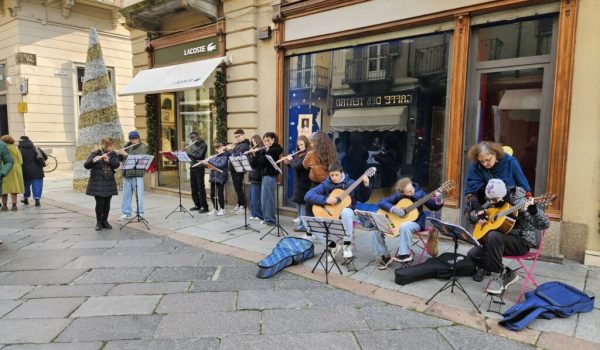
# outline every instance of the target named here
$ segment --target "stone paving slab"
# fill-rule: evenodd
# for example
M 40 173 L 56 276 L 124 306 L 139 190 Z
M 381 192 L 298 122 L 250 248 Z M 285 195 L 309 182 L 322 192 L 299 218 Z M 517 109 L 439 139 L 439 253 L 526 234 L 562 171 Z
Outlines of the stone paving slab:
M 114 283 L 140 282 L 144 282 L 147 278 L 155 269 L 147 266 L 146 268 L 107 268 L 93 269 L 80 278 L 74 283 L 79 284 L 91 284 Z
M 165 313 L 169 314 L 174 313 L 186 313 L 220 311 L 232 311 L 236 309 L 237 293 L 233 292 L 206 292 L 202 293 L 170 294 L 164 296 L 156 309 L 156 313 Z
M 157 327 L 161 321 L 162 316 L 158 315 L 135 315 L 131 316 L 114 316 L 92 317 L 86 317 L 75 319 L 58 337 L 54 342 L 77 342 L 98 341 L 117 340 L 140 339 L 151 339 Z
M 256 311 L 236 311 L 234 312 L 216 312 L 186 313 L 172 314 L 164 316 L 154 336 L 156 338 L 184 338 L 214 336 L 236 335 L 241 334 L 259 334 L 260 330 L 261 314 Z
M 340 305 L 348 307 L 380 306 L 382 306 L 386 304 L 377 300 L 366 298 L 344 290 L 338 289 L 328 288 L 326 289 L 318 289 L 314 290 L 310 289 L 305 291 L 305 295 L 307 302 L 310 307 L 321 306 L 329 306 Z
M 103 346 L 103 342 L 85 342 L 83 343 L 73 343 L 69 344 L 65 343 L 35 344 L 12 345 L 1 349 L 4 350 L 100 350 Z
M 253 280 L 245 279 L 231 279 L 233 280 L 217 281 L 193 281 L 190 291 L 193 292 L 219 292 L 234 291 L 255 290 L 276 289 L 276 282 L 268 279 L 257 279 Z
M 35 270 L 49 270 L 58 269 L 64 266 L 76 258 L 69 256 L 58 256 L 56 255 L 48 257 L 21 258 L 17 258 L 6 264 L 0 266 L 0 271 L 12 271 Z
M 595 342 L 600 344 L 600 312 L 595 308 L 592 312 L 586 313 L 581 313 L 577 315 L 579 321 L 576 328 L 575 336 L 582 339 Z M 596 299 L 596 305 L 598 302 Z
M 223 338 L 219 349 L 224 350 L 252 349 L 271 350 L 291 349 L 296 350 L 309 350 L 320 349 L 341 350 L 360 349 L 351 332 L 336 332 L 334 333 L 321 333 L 275 334 L 257 335 L 235 336 Z
M 47 270 L 25 271 L 8 272 L 0 275 L 0 285 L 37 285 L 60 284 L 66 284 L 70 283 L 87 271 L 86 269 L 75 269 Z
M 22 303 L 24 301 L 20 300 L 0 299 L 0 318 L 4 316 L 6 314 L 10 312 Z
M 37 343 L 50 343 L 64 328 L 68 326 L 71 320 L 63 318 L 60 319 L 13 319 L 9 320 L 5 319 L 0 319 L 0 344 Z
M 33 286 L 23 285 L 8 285 L 6 286 L 0 286 L 0 300 L 3 299 L 17 299 L 24 295 L 34 288 Z
M 490 335 L 464 326 L 455 326 L 453 327 L 446 327 L 438 328 L 438 330 L 455 349 L 482 349 L 489 350 L 522 349 L 533 349 L 533 347 L 525 344 L 506 339 L 502 337 Z
M 455 349 L 448 342 L 436 329 L 408 329 L 406 330 L 388 330 L 366 331 L 359 331 L 355 333 L 358 341 L 362 349 L 379 350 L 397 349 L 400 350 L 430 349 L 443 350 L 447 349 L 451 350 Z M 474 347 L 472 350 L 478 349 Z
M 55 298 L 33 299 L 29 299 L 17 308 L 5 316 L 4 319 L 39 318 L 37 319 L 48 318 L 63 318 L 67 317 L 81 304 L 85 301 L 85 298 L 80 297 L 78 298 Z
M 68 248 L 74 244 L 71 242 L 58 242 L 54 241 L 52 242 L 48 242 L 32 243 L 21 249 L 27 250 L 30 249 L 52 249 L 56 250 L 60 249 L 64 249 Z
M 128 256 L 86 256 L 80 257 L 73 262 L 66 266 L 66 268 L 101 268 L 124 267 L 164 267 L 187 266 L 194 266 L 198 264 L 202 258 L 198 256 L 186 254 L 155 254 L 151 255 L 145 254 L 137 254 Z
M 141 295 L 135 296 L 128 295 L 126 296 L 105 296 L 91 297 L 80 306 L 71 316 L 72 317 L 110 316 L 119 315 L 145 315 L 152 314 L 156 305 L 162 297 L 158 295 L 140 296 Z
M 86 285 L 55 285 L 41 286 L 31 291 L 31 292 L 24 296 L 24 298 L 41 298 L 64 297 L 93 296 L 101 296 L 106 295 L 109 290 L 115 285 L 111 284 L 88 284 Z
M 451 322 L 438 318 L 411 311 L 395 306 L 385 306 L 381 307 L 365 307 L 360 310 L 362 317 L 367 323 L 371 329 L 390 330 L 413 328 L 434 328 L 453 325 Z
M 173 282 L 155 283 L 147 282 L 145 283 L 132 283 L 120 284 L 111 289 L 108 295 L 153 295 L 164 294 L 181 293 L 186 292 L 189 288 L 192 282 Z
M 137 350 L 141 349 L 146 350 L 196 350 L 200 349 L 205 350 L 215 350 L 220 349 L 219 344 L 220 343 L 218 338 L 210 337 L 204 337 L 200 338 L 183 339 L 173 340 L 144 340 L 110 341 L 102 350 Z
M 363 330 L 369 329 L 368 325 L 362 318 L 359 309 L 341 306 L 336 307 L 317 307 L 309 309 L 296 309 L 264 310 L 262 320 L 262 330 L 263 334 L 274 333 L 297 333 L 330 332 L 337 332 Z
M 304 291 L 298 290 L 243 290 L 239 292 L 238 309 L 242 310 L 246 309 L 251 310 L 279 309 L 300 308 L 307 308 L 307 302 L 305 298 Z
M 157 268 L 147 279 L 148 281 L 155 282 L 189 281 L 194 280 L 208 280 L 212 278 L 217 268 L 213 266 L 184 266 L 181 267 Z

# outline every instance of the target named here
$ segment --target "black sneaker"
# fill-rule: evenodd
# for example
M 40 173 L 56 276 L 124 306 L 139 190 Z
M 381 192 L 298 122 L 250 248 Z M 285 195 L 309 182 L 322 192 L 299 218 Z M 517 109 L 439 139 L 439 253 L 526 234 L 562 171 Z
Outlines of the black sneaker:
M 514 271 L 507 267 L 506 267 L 503 275 L 502 278 L 503 285 L 505 290 L 511 285 L 515 283 L 519 278 L 519 275 Z
M 112 229 L 112 226 L 106 221 L 105 221 L 101 223 L 102 227 L 108 229 Z
M 473 275 L 472 274 L 472 279 L 477 282 L 482 282 L 486 271 L 484 269 L 478 268 L 477 269 Z
M 25 198 L 21 200 L 22 203 L 26 205 L 30 204 L 29 203 L 28 199 L 26 198 Z
M 100 231 L 102 229 L 102 225 L 99 221 L 98 223 L 96 223 L 95 227 L 95 231 Z
M 35 200 L 35 205 L 36 207 L 40 207 L 41 205 L 40 200 L 38 199 Z
M 193 207 L 192 207 L 188 210 L 193 211 L 199 211 L 199 208 L 195 206 Z
M 387 269 L 387 267 L 390 261 L 391 261 L 391 257 L 388 255 L 381 255 L 377 260 L 377 268 L 381 270 L 383 270 Z
M 207 207 L 203 208 L 202 208 L 198 210 L 200 214 L 201 213 L 205 213 L 209 212 L 209 208 Z

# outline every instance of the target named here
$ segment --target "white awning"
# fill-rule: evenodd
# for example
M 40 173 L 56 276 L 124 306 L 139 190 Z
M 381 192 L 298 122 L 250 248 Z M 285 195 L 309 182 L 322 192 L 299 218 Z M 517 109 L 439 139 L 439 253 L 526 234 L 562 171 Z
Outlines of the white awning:
M 518 110 L 522 109 L 531 110 L 537 110 L 541 109 L 542 105 L 542 89 L 519 89 L 517 90 L 507 90 L 505 91 L 499 104 L 499 108 L 502 110 Z
M 140 94 L 153 94 L 157 93 L 181 91 L 189 89 L 200 88 L 206 80 L 221 63 L 228 58 L 220 57 L 212 59 L 181 64 L 145 70 L 140 71 L 118 95 L 122 96 Z
M 405 131 L 407 127 L 408 110 L 407 106 L 395 106 L 391 107 L 354 108 L 335 110 L 330 125 L 330 130 L 339 132 L 346 131 Z

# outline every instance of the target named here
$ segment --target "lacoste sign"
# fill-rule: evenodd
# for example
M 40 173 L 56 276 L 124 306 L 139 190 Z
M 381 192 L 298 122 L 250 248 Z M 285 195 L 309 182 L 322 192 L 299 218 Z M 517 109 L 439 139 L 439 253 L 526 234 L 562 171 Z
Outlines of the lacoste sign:
M 154 64 L 158 66 L 197 60 L 211 57 L 219 54 L 219 41 L 215 36 L 210 38 L 202 39 L 167 47 L 159 48 L 154 50 Z
M 208 53 L 212 52 L 216 50 L 217 46 L 214 42 L 210 42 L 209 44 L 205 45 L 198 46 L 190 48 L 184 49 L 184 56 L 194 55 L 204 53 Z

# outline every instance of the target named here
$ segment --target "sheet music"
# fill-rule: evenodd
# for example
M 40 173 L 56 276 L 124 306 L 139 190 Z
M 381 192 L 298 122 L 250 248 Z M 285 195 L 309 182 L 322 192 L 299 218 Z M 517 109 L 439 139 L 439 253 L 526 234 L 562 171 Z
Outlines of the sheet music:
M 281 175 L 282 173 L 281 169 L 279 167 L 270 155 L 265 155 L 266 159 L 270 162 L 271 166 Z
M 481 246 L 481 244 L 466 230 L 463 227 L 448 223 L 442 221 L 431 217 L 428 217 L 425 219 L 430 221 L 430 222 L 440 234 L 453 238 L 457 238 L 461 240 L 476 246 Z
M 122 166 L 122 170 L 140 169 L 147 170 L 151 163 L 154 158 L 154 155 L 128 155 L 125 161 Z
M 241 163 L 243 167 L 246 171 L 254 171 L 254 170 L 251 165 L 250 166 L 249 160 L 246 155 L 243 155 L 239 157 L 241 161 Z
M 244 167 L 242 166 L 241 159 L 242 156 L 236 156 L 234 157 L 229 157 L 229 161 L 230 161 L 234 168 L 235 172 L 240 173 L 244 173 L 245 171 Z
M 383 232 L 388 232 L 394 234 L 394 230 L 395 228 L 394 224 L 390 221 L 386 215 L 373 212 L 363 211 L 359 210 L 355 210 L 355 215 L 362 219 L 366 220 L 370 220 L 373 225 L 378 231 Z

